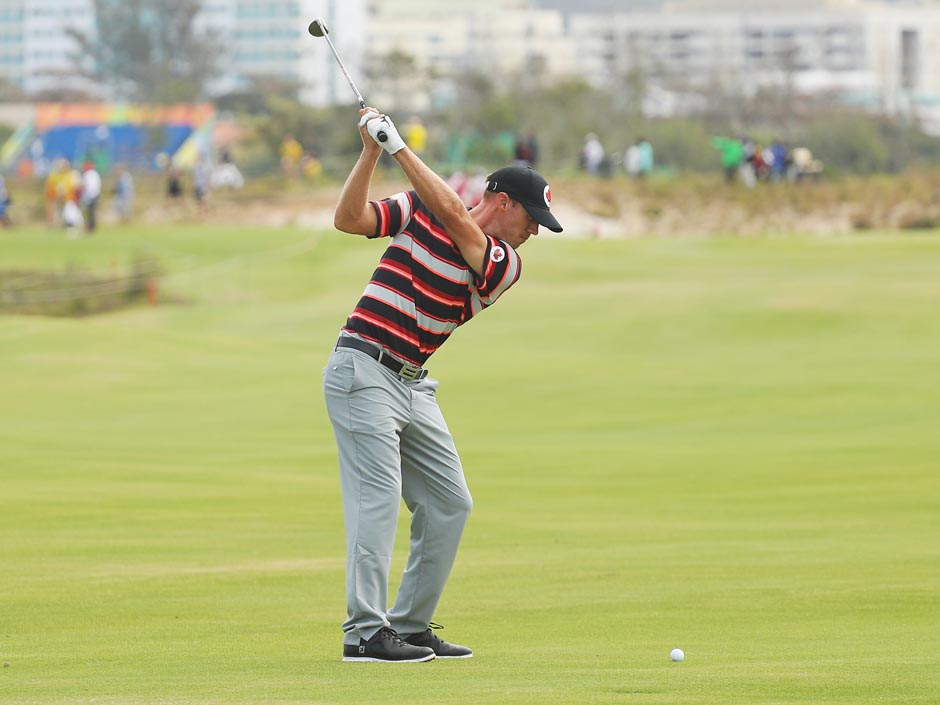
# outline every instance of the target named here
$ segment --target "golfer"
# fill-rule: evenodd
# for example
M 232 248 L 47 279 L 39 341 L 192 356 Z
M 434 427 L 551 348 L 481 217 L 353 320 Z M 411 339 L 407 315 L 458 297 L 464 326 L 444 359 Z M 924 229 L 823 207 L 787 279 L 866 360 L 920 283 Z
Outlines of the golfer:
M 344 624 L 343 661 L 420 662 L 438 658 L 470 658 L 472 649 L 443 641 L 433 631 L 441 627 L 431 621 L 451 570 L 472 502 L 458 453 L 435 396 L 439 383 L 428 375 L 425 363 L 458 327 L 499 299 L 519 278 L 522 264 L 516 250 L 543 226 L 560 233 L 562 229 L 550 210 L 551 196 L 547 182 L 531 168 L 511 165 L 490 174 L 481 204 L 468 211 L 455 192 L 407 147 L 391 120 L 371 107 L 362 109 L 359 127 L 364 147 L 341 192 L 333 220 L 338 230 L 371 238 L 389 238 L 388 245 L 359 302 L 343 326 L 324 373 L 324 394 L 337 441 L 347 543 L 347 618 Z M 401 497 L 412 514 L 410 552 L 394 605 L 388 609 L 389 572 Z M 397 161 L 413 188 L 382 200 L 369 201 L 370 182 L 383 148 Z

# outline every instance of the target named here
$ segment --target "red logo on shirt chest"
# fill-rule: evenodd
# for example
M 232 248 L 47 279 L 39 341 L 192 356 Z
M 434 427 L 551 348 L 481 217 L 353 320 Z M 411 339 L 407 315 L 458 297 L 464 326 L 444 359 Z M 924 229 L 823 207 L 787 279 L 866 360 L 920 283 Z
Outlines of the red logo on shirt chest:
M 495 246 L 491 251 L 490 258 L 493 262 L 497 263 L 503 261 L 506 256 L 505 250 L 499 246 Z

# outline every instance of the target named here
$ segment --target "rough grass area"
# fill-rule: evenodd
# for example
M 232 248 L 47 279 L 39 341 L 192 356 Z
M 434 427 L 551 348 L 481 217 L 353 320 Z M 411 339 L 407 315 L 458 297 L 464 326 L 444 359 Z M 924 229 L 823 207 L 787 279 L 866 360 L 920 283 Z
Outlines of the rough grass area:
M 137 257 L 126 271 L 112 265 L 111 271 L 93 271 L 71 265 L 61 270 L 27 269 L 0 270 L 0 314 L 62 316 L 84 316 L 104 313 L 139 304 L 157 291 L 162 268 L 157 260 Z
M 797 183 L 761 183 L 750 190 L 740 183 L 726 184 L 715 175 L 659 174 L 645 181 L 630 182 L 624 176 L 608 181 L 569 180 L 552 187 L 556 202 L 566 209 L 576 202 L 592 234 L 611 238 L 648 235 L 670 236 L 687 235 L 787 236 L 795 233 L 829 235 L 888 229 L 907 231 L 933 230 L 940 227 L 940 173 L 928 170 L 913 170 L 901 175 L 850 176 Z
M 97 266 L 146 246 L 167 265 L 169 286 L 193 305 L 142 307 L 84 319 L 0 317 L 0 700 L 4 705 L 348 703 L 598 704 L 695 705 L 929 703 L 940 689 L 940 630 L 938 626 L 940 459 L 940 319 L 940 239 L 884 233 L 843 238 L 578 240 L 546 237 L 526 244 L 524 279 L 497 305 L 459 331 L 429 365 L 466 467 L 475 506 L 451 582 L 436 615 L 448 638 L 475 647 L 473 660 L 401 666 L 340 663 L 344 594 L 344 541 L 334 445 L 321 398 L 320 372 L 337 333 L 376 262 L 382 244 L 329 232 L 204 228 L 108 231 L 91 241 L 57 243 L 26 233 L 4 251 L 10 266 L 57 268 L 70 259 Z M 395 574 L 404 567 L 408 528 L 403 514 L 394 559 Z M 668 660 L 674 646 L 686 650 L 681 665 Z

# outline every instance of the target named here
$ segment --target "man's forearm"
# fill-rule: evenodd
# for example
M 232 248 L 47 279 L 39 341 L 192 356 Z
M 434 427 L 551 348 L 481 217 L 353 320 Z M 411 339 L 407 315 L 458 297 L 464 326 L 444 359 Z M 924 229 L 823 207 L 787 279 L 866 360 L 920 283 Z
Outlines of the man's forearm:
M 447 228 L 450 224 L 448 221 L 455 217 L 459 220 L 470 220 L 466 212 L 466 207 L 451 187 L 437 174 L 409 149 L 405 148 L 398 152 L 394 156 L 417 193 L 426 206 Z
M 464 204 L 456 193 L 447 183 L 407 147 L 393 154 L 418 195 L 425 205 L 439 220 L 467 263 L 478 273 L 482 274 L 486 242 L 485 236 L 468 213 Z
M 345 232 L 366 235 L 372 235 L 374 231 L 374 214 L 368 204 L 369 192 L 374 171 L 381 155 L 381 150 L 364 149 L 343 186 L 334 215 L 334 226 Z

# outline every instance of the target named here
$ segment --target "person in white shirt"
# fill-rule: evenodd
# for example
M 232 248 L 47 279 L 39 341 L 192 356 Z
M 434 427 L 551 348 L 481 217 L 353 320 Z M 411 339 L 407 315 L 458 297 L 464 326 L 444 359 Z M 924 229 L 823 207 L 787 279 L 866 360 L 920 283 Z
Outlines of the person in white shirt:
M 81 201 L 85 209 L 85 231 L 92 234 L 96 229 L 96 211 L 102 188 L 102 183 L 100 175 L 92 161 L 86 161 L 83 167 Z

